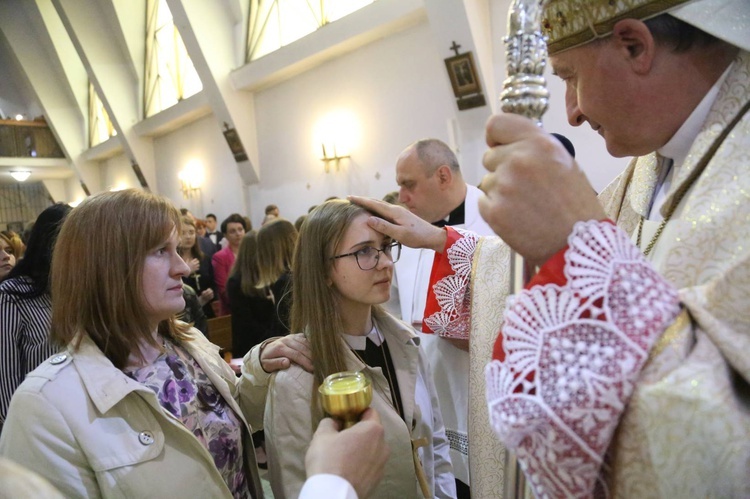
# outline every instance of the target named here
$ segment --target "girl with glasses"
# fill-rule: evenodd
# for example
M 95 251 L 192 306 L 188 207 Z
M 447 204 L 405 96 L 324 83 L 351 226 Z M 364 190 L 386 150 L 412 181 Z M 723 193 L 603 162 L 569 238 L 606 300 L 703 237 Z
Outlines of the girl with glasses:
M 265 425 L 271 484 L 276 498 L 297 497 L 306 477 L 304 456 L 318 424 L 324 416 L 317 394 L 318 387 L 328 375 L 342 371 L 364 371 L 372 381 L 373 399 L 371 406 L 380 413 L 385 429 L 385 439 L 391 450 L 384 477 L 373 492 L 372 497 L 455 497 L 455 485 L 449 455 L 449 448 L 426 359 L 418 347 L 418 339 L 410 327 L 391 316 L 379 306 L 389 299 L 394 262 L 400 254 L 400 244 L 369 228 L 367 223 L 370 213 L 347 201 L 335 200 L 324 203 L 311 212 L 302 227 L 295 250 L 292 281 L 294 298 L 291 314 L 292 332 L 304 332 L 310 343 L 314 361 L 313 374 L 295 366 L 276 374 L 271 382 L 264 421 Z

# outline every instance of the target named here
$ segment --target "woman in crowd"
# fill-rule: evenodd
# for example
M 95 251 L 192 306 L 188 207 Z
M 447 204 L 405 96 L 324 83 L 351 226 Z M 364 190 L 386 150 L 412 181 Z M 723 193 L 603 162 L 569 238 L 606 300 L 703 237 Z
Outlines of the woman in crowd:
M 213 284 L 213 270 L 210 257 L 203 252 L 200 246 L 195 222 L 191 217 L 183 216 L 181 220 L 181 229 L 179 253 L 190 269 L 190 275 L 183 278 L 183 282 L 191 287 L 195 292 L 206 317 L 214 317 L 211 305 L 214 295 Z
M 257 287 L 258 280 L 257 247 L 257 231 L 250 231 L 243 238 L 237 258 L 230 277 L 227 282 L 227 292 L 229 299 L 232 318 L 232 351 L 234 357 L 242 357 L 255 345 L 266 339 L 265 331 L 266 325 L 260 318 L 270 316 L 274 304 L 268 299 L 263 290 Z
M 13 396 L 0 443 L 0 454 L 46 477 L 66 497 L 263 497 L 247 422 L 259 422 L 267 389 L 240 377 L 218 356 L 218 349 L 186 324 L 174 319 L 184 306 L 181 278 L 190 270 L 177 251 L 181 224 L 179 211 L 164 197 L 133 189 L 100 194 L 84 201 L 70 213 L 60 232 L 53 256 L 51 275 L 53 301 L 51 339 L 67 348 L 29 374 Z M 261 360 L 252 359 L 267 369 L 272 344 L 267 344 Z
M 0 281 L 4 280 L 21 257 L 23 253 L 23 243 L 19 237 L 10 231 L 2 231 L 0 234 Z
M 239 251 L 239 247 L 246 232 L 251 229 L 246 219 L 235 212 L 222 222 L 221 226 L 221 230 L 227 243 L 227 246 L 215 253 L 212 258 L 212 262 L 214 273 L 215 288 L 219 296 L 220 310 L 219 315 L 227 315 L 231 313 L 228 296 L 226 292 L 226 284 L 237 255 Z
M 274 304 L 274 312 L 268 319 L 270 329 L 267 333 L 267 337 L 281 336 L 289 333 L 289 312 L 291 305 L 291 270 L 294 251 L 298 236 L 298 232 L 292 223 L 284 219 L 278 218 L 263 226 L 258 232 L 257 252 L 259 279 L 256 287 L 265 290 L 265 294 Z
M 312 211 L 302 227 L 296 247 L 293 268 L 292 330 L 304 332 L 311 344 L 314 361 L 313 375 L 294 366 L 273 376 L 264 418 L 271 483 L 276 498 L 296 497 L 305 479 L 303 455 L 312 437 L 314 428 L 323 416 L 316 393 L 325 376 L 342 371 L 364 371 L 373 382 L 373 407 L 380 413 L 391 454 L 386 466 L 385 476 L 373 493 L 373 497 L 455 497 L 455 483 L 449 456 L 449 448 L 426 359 L 418 347 L 418 341 L 410 327 L 387 314 L 379 305 L 388 300 L 394 264 L 400 253 L 400 245 L 367 227 L 368 212 L 346 201 L 325 202 Z M 412 445 L 418 448 L 418 460 L 413 459 Z
M 202 219 L 196 219 L 195 221 L 195 225 L 196 233 L 198 237 L 206 237 L 206 224 L 204 220 Z
M 243 238 L 238 255 L 232 270 L 232 274 L 227 282 L 227 291 L 230 303 L 232 330 L 232 353 L 235 358 L 243 357 L 254 346 L 269 337 L 265 333 L 268 327 L 265 321 L 273 312 L 274 304 L 266 295 L 263 289 L 256 287 L 258 280 L 257 247 L 257 231 L 250 231 Z M 267 468 L 267 459 L 264 447 L 264 430 L 258 430 L 252 436 L 259 468 Z
M 62 223 L 72 208 L 65 204 L 55 204 L 45 209 L 36 220 L 30 236 L 24 258 L 11 270 L 6 279 L 0 285 L 0 431 L 4 423 L 12 395 L 25 376 L 56 351 L 56 347 L 48 340 L 52 306 L 49 290 L 49 276 L 53 248 Z
M 287 335 L 289 331 L 289 311 L 291 303 L 291 265 L 298 232 L 288 220 L 276 219 L 263 226 L 257 233 L 253 231 L 247 234 L 244 238 L 230 278 L 227 283 L 232 318 L 233 356 L 242 357 L 254 346 L 269 338 Z M 266 461 L 263 431 L 258 431 L 253 436 L 258 463 L 261 468 Z

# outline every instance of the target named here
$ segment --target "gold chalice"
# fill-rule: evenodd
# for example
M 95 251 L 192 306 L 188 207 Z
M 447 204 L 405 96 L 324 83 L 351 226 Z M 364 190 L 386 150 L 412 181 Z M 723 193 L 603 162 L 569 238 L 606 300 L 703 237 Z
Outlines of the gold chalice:
M 344 429 L 351 427 L 358 421 L 360 416 L 369 406 L 372 400 L 372 386 L 371 381 L 363 372 L 344 371 L 327 376 L 318 389 L 320 394 L 323 408 L 327 414 L 343 422 Z

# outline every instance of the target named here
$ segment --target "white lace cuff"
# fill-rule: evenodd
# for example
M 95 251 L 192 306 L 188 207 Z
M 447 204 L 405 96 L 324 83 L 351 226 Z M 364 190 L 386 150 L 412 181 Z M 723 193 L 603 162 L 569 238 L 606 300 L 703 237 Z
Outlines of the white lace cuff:
M 486 368 L 487 396 L 492 426 L 503 443 L 514 450 L 537 497 L 591 496 L 605 453 L 653 343 L 678 314 L 680 309 L 677 291 L 655 271 L 623 231 L 607 222 L 578 222 L 568 239 L 569 247 L 565 254 L 565 286 L 539 285 L 508 299 L 502 332 L 505 361 L 494 360 Z
M 471 312 L 470 279 L 473 257 L 479 238 L 478 234 L 462 229 L 452 228 L 462 236 L 449 247 L 445 253 L 453 273 L 442 278 L 434 284 L 432 289 L 440 309 L 424 319 L 425 324 L 435 333 L 443 337 L 462 339 L 469 339 L 470 322 Z

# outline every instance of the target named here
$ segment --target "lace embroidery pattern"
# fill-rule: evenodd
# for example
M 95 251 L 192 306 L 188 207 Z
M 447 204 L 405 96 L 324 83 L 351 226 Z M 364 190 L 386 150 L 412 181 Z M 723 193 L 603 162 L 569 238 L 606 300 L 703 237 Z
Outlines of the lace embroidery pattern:
M 536 286 L 508 299 L 502 331 L 506 362 L 493 361 L 486 367 L 487 395 L 492 427 L 505 445 L 514 450 L 537 497 L 590 496 L 594 490 L 605 453 L 652 344 L 680 311 L 677 292 L 649 264 L 623 231 L 607 222 L 577 222 L 569 239 L 565 268 L 567 283 L 562 287 L 554 285 Z
M 470 306 L 471 298 L 469 288 L 472 260 L 479 238 L 475 233 L 461 229 L 454 228 L 462 237 L 449 248 L 446 253 L 450 266 L 454 273 L 443 278 L 434 284 L 433 291 L 440 307 L 439 311 L 427 317 L 424 321 L 433 332 L 443 337 L 463 339 L 468 339 L 470 324 Z

